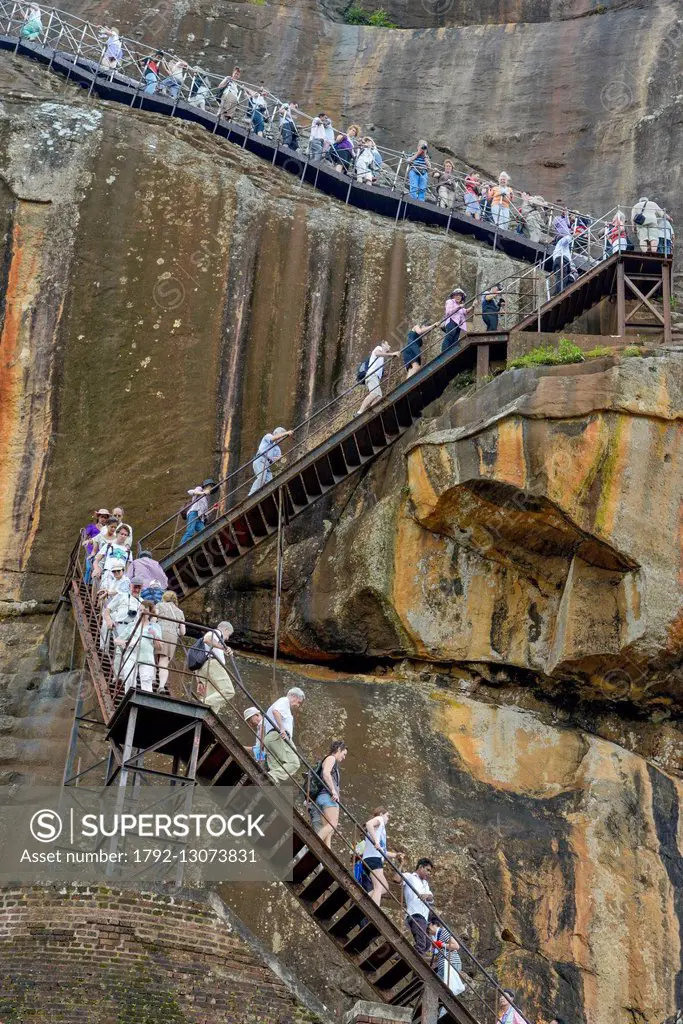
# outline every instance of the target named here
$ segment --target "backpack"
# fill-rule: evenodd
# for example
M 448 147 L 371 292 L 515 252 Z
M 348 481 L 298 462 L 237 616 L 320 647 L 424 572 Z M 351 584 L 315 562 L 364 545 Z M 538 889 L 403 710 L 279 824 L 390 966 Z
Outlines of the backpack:
M 324 788 L 321 776 L 322 770 L 322 760 L 319 760 L 311 771 L 305 772 L 303 778 L 304 787 L 311 800 L 315 800 L 316 798 Z
M 357 374 L 357 380 L 359 383 L 363 383 L 367 375 L 369 367 L 370 359 L 366 358 L 358 367 Z
M 209 657 L 209 653 L 204 645 L 203 638 L 199 638 L 187 651 L 187 666 L 190 671 L 197 671 L 205 664 Z
M 356 859 L 354 865 L 354 878 L 366 892 L 370 892 L 373 888 L 371 879 L 368 871 L 362 859 Z

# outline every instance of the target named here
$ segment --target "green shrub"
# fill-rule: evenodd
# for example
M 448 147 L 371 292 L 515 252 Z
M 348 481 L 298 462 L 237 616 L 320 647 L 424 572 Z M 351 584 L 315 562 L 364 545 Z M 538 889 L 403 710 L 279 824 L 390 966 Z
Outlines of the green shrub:
M 546 345 L 542 345 L 521 356 L 514 359 L 508 363 L 508 368 L 522 368 L 543 365 L 562 365 L 580 362 L 584 360 L 584 355 L 579 346 L 565 338 L 559 340 L 557 348 Z
M 368 24 L 375 27 L 392 28 L 398 28 L 397 24 L 392 22 L 383 8 L 379 8 L 370 15 Z
M 345 11 L 344 19 L 346 23 L 354 25 L 367 25 L 369 21 L 369 14 L 361 7 L 353 4 Z
M 639 347 L 635 345 L 629 345 L 622 350 L 622 356 L 627 358 L 638 357 L 642 357 L 643 353 Z
M 596 347 L 584 353 L 585 357 L 590 359 L 602 357 L 611 355 L 612 351 L 609 347 L 605 346 L 596 346 Z
M 392 22 L 383 8 L 379 8 L 370 13 L 360 6 L 353 4 L 345 11 L 344 19 L 346 23 L 356 25 L 367 25 L 375 27 L 390 28 L 398 28 L 398 25 Z

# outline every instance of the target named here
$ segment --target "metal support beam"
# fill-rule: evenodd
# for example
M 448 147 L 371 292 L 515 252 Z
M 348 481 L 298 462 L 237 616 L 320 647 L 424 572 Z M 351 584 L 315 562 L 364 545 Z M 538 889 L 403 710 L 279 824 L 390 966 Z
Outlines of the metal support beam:
M 439 1012 L 439 1002 L 437 993 L 431 986 L 425 985 L 423 991 L 421 1003 L 421 1011 L 420 1024 L 437 1024 Z
M 617 335 L 621 337 L 626 337 L 626 313 L 625 290 L 625 269 L 623 261 L 619 260 L 617 264 Z
M 664 263 L 661 268 L 662 272 L 662 287 L 663 307 L 664 329 L 664 344 L 669 345 L 672 343 L 671 293 L 671 281 L 672 265 L 669 263 Z
M 487 344 L 479 344 L 477 347 L 476 370 L 476 376 L 478 384 L 489 375 L 490 369 L 490 346 Z

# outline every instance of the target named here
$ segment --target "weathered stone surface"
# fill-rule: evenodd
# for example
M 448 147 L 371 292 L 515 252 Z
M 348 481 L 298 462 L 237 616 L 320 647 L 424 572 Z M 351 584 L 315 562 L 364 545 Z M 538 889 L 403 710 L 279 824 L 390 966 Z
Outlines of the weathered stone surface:
M 282 644 L 290 655 L 406 662 L 383 677 L 279 674 L 278 687 L 302 681 L 309 695 L 297 734 L 302 749 L 317 755 L 343 731 L 352 752 L 344 767 L 344 798 L 362 821 L 380 800 L 392 807 L 392 837 L 410 856 L 434 855 L 438 901 L 484 962 L 518 991 L 530 1017 L 607 1024 L 628 1017 L 659 1024 L 681 999 L 681 737 L 671 700 L 680 693 L 680 356 L 510 374 L 460 404 L 445 397 L 419 432 L 288 530 Z M 3 107 L 4 226 L 11 241 L 16 220 L 30 245 L 9 244 L 4 346 L 2 442 L 9 438 L 9 491 L 0 522 L 4 598 L 53 598 L 77 528 L 96 504 L 122 501 L 139 534 L 183 498 L 186 485 L 249 456 L 265 426 L 295 422 L 330 393 L 339 374 L 352 372 L 372 340 L 439 301 L 455 278 L 469 289 L 504 274 L 510 262 L 465 243 L 347 211 L 196 129 L 107 107 L 88 140 L 60 139 L 56 122 L 81 124 L 81 100 L 70 90 L 55 113 L 55 80 L 4 56 L 14 88 L 25 73 L 38 99 L 6 94 Z M 424 130 L 483 164 L 501 164 L 550 194 L 560 180 L 591 205 L 645 180 L 666 192 L 666 175 L 677 159 L 677 135 L 663 137 L 639 117 L 676 108 L 670 79 L 640 26 L 664 33 L 674 6 L 660 3 L 578 19 L 561 38 L 554 23 L 391 35 L 330 24 L 310 9 L 234 5 L 229 12 L 255 29 L 234 35 L 249 65 L 325 102 L 343 95 L 350 111 L 407 134 Z M 60 779 L 74 698 L 73 676 L 50 674 L 43 615 L 2 620 L 2 782 Z M 344 1008 L 360 994 L 357 978 L 321 941 L 319 930 L 275 887 L 225 896 L 332 1006 Z M 271 643 L 273 562 L 267 548 L 213 590 L 209 612 L 229 612 L 242 643 Z M 224 16 L 203 34 L 207 12 L 168 7 L 163 31 L 218 52 L 231 65 Z M 602 82 L 623 82 L 628 67 L 635 106 L 617 119 L 596 107 Z M 265 704 L 275 696 L 269 668 L 242 666 L 246 683 Z M 60 670 L 70 665 L 68 630 L 62 621 L 51 654 Z M 63 172 L 73 192 L 50 191 Z M 596 701 L 575 707 L 578 694 Z
M 373 657 L 406 655 L 427 661 L 528 670 L 542 679 L 564 680 L 568 694 L 577 687 L 590 697 L 666 705 L 681 696 L 681 623 L 683 600 L 680 583 L 681 432 L 683 361 L 675 354 L 667 358 L 600 360 L 564 367 L 509 372 L 479 391 L 422 423 L 406 441 L 350 487 L 340 513 L 312 546 L 310 535 L 299 546 L 294 528 L 285 571 L 285 611 L 281 649 L 299 656 L 363 655 Z M 256 567 L 250 592 L 246 567 L 224 590 L 224 603 L 248 640 L 263 640 L 264 578 Z M 257 564 L 268 565 L 265 552 Z
M 650 1024 L 658 1024 L 680 1001 L 682 837 L 680 833 L 682 782 L 616 745 L 555 721 L 548 714 L 504 705 L 510 694 L 483 687 L 474 697 L 461 695 L 446 677 L 424 682 L 341 675 L 314 668 L 306 675 L 283 672 L 281 686 L 302 685 L 308 698 L 297 720 L 298 746 L 314 759 L 342 734 L 350 749 L 342 770 L 342 800 L 363 822 L 379 802 L 390 808 L 389 840 L 412 861 L 423 854 L 434 858 L 436 902 L 483 963 L 516 991 L 531 1020 L 550 1021 L 554 1015 L 592 1024 L 610 1024 L 634 1011 Z M 343 969 L 320 942 L 316 927 L 273 887 L 257 901 L 249 889 L 224 886 L 221 893 L 254 930 L 313 983 L 322 984 L 326 1004 L 339 1005 L 338 979 Z M 272 700 L 271 666 L 240 662 L 241 675 L 258 700 Z
M 456 280 L 471 291 L 514 270 L 511 260 L 486 248 L 377 217 L 362 217 L 233 146 L 222 144 L 201 129 L 112 107 L 83 109 L 78 89 L 66 89 L 70 103 L 9 98 L 5 105 L 3 175 L 30 198 L 21 201 L 8 196 L 3 223 L 11 239 L 19 230 L 22 210 L 47 219 L 31 242 L 10 248 L 5 266 L 7 301 L 3 325 L 3 404 L 0 420 L 6 486 L 0 504 L 0 584 L 3 598 L 53 598 L 78 531 L 96 506 L 123 504 L 138 536 L 183 504 L 187 488 L 210 473 L 224 475 L 251 458 L 263 433 L 278 423 L 294 425 L 328 400 L 342 381 L 355 379 L 355 369 L 375 340 L 398 329 L 401 340 L 413 318 L 438 308 Z M 58 80 L 29 68 L 36 89 L 52 87 Z M 27 62 L 10 61 L 10 81 Z

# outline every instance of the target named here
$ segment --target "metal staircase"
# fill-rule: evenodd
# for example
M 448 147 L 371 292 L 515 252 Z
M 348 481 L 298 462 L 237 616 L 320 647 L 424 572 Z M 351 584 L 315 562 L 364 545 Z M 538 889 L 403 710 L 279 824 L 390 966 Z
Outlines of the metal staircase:
M 287 523 L 392 445 L 420 418 L 424 409 L 439 396 L 459 374 L 474 371 L 480 379 L 488 374 L 492 363 L 505 361 L 509 335 L 505 333 L 470 334 L 460 349 L 436 355 L 412 377 L 400 382 L 394 366 L 383 382 L 389 392 L 381 402 L 358 417 L 352 413 L 359 400 L 356 387 L 350 389 L 295 429 L 296 442 L 288 457 L 289 465 L 253 496 L 247 494 L 253 480 L 250 462 L 216 486 L 211 522 L 204 531 L 184 543 L 178 543 L 184 527 L 179 513 L 170 517 L 141 539 L 139 547 L 150 550 L 163 566 L 178 597 L 189 596 L 277 532 L 281 515 Z M 532 292 L 507 319 L 514 319 L 509 331 L 557 331 L 610 295 L 615 295 L 622 336 L 631 328 L 658 328 L 671 337 L 670 289 L 671 259 L 653 255 L 620 252 L 600 262 L 567 289 L 543 303 L 537 302 Z M 655 319 L 645 324 L 632 318 L 635 311 L 645 305 Z M 422 352 L 434 352 L 439 342 L 435 331 Z M 642 301 L 627 314 L 626 295 Z M 657 291 L 663 296 L 662 313 L 652 303 Z M 645 295 L 641 289 L 645 281 L 649 287 Z
M 465 993 L 457 998 L 435 974 L 429 961 L 415 951 L 404 926 L 402 897 L 391 887 L 380 910 L 356 881 L 342 857 L 322 843 L 298 807 L 285 814 L 282 793 L 249 754 L 235 732 L 246 729 L 235 699 L 218 714 L 195 696 L 195 676 L 184 668 L 174 668 L 174 691 L 182 687 L 183 696 L 163 696 L 131 688 L 126 694 L 113 673 L 112 659 L 100 643 L 101 618 L 83 575 L 83 549 L 78 545 L 69 568 L 71 606 L 85 654 L 86 674 L 79 698 L 65 775 L 65 785 L 87 785 L 102 775 L 105 786 L 135 787 L 139 782 L 208 787 L 218 807 L 235 806 L 235 786 L 244 789 L 239 808 L 265 814 L 270 857 L 291 895 L 362 977 L 379 1001 L 413 1008 L 413 1020 L 429 1024 L 495 1024 L 501 988 L 467 948 L 461 947 Z M 333 841 L 350 853 L 365 831 L 342 804 L 342 817 Z M 256 708 L 259 704 L 245 688 L 232 661 L 237 696 Z M 188 647 L 208 626 L 188 623 L 188 635 L 180 641 Z M 92 739 L 99 725 L 102 738 L 99 753 Z M 306 795 L 301 786 L 295 786 L 303 801 Z
M 198 124 L 215 136 L 242 147 L 344 203 L 401 221 L 407 219 L 458 232 L 488 244 L 512 257 L 534 263 L 544 256 L 545 246 L 552 238 L 552 221 L 563 209 L 544 201 L 543 242 L 533 242 L 524 233 L 524 217 L 514 208 L 509 229 L 502 230 L 490 219 L 477 220 L 467 214 L 463 197 L 467 171 L 458 172 L 457 203 L 449 209 L 441 207 L 432 188 L 425 202 L 409 197 L 406 154 L 383 147 L 384 162 L 375 185 L 362 184 L 353 174 L 339 173 L 329 160 L 313 161 L 307 155 L 307 135 L 312 118 L 299 109 L 297 113 L 303 146 L 298 152 L 280 143 L 275 121 L 283 101 L 267 92 L 271 109 L 263 135 L 256 134 L 248 120 L 248 94 L 261 92 L 260 84 L 240 81 L 240 101 L 229 120 L 221 118 L 214 92 L 225 75 L 225 68 L 219 74 L 189 67 L 175 94 L 146 93 L 142 70 L 146 61 L 156 53 L 156 46 L 151 47 L 135 39 L 120 37 L 121 55 L 113 68 L 105 54 L 106 37 L 98 25 L 56 8 L 42 7 L 45 22 L 36 38 L 24 37 L 26 7 L 17 0 L 0 0 L 0 49 L 27 57 L 105 100 Z M 196 103 L 198 88 L 209 90 L 203 106 Z M 576 222 L 591 223 L 590 215 L 574 214 Z M 178 59 L 178 55 L 164 52 L 168 61 Z
M 177 545 L 183 524 L 175 515 L 140 540 L 139 547 L 150 551 L 161 563 L 169 579 L 169 584 L 180 597 L 187 597 L 278 531 L 279 515 L 287 523 L 388 448 L 418 420 L 427 406 L 442 394 L 455 377 L 468 371 L 488 372 L 490 359 L 504 360 L 507 349 L 507 333 L 470 336 L 461 349 L 453 353 L 442 353 L 411 378 L 401 383 L 380 403 L 359 416 L 352 415 L 361 399 L 355 391 L 320 424 L 322 431 L 329 427 L 330 433 L 312 447 L 316 434 L 305 429 L 299 429 L 300 437 L 289 456 L 290 466 L 277 474 L 275 479 L 252 496 L 247 493 L 253 481 L 250 463 L 220 485 L 223 495 L 215 502 L 213 523 L 193 539 Z M 349 420 L 336 431 L 333 425 L 341 419 Z
M 618 335 L 625 336 L 628 329 L 654 328 L 664 332 L 666 341 L 670 341 L 671 329 L 671 258 L 660 255 L 625 251 L 610 256 L 583 274 L 573 283 L 557 295 L 552 297 L 538 310 L 528 314 L 510 328 L 510 332 L 525 331 L 554 332 L 562 329 L 607 297 L 614 296 L 617 302 Z M 627 314 L 626 299 L 640 300 L 639 308 L 645 305 L 654 319 L 646 322 L 633 319 L 633 310 Z M 662 303 L 661 313 L 651 302 L 656 296 Z M 643 284 L 649 285 L 646 295 Z

